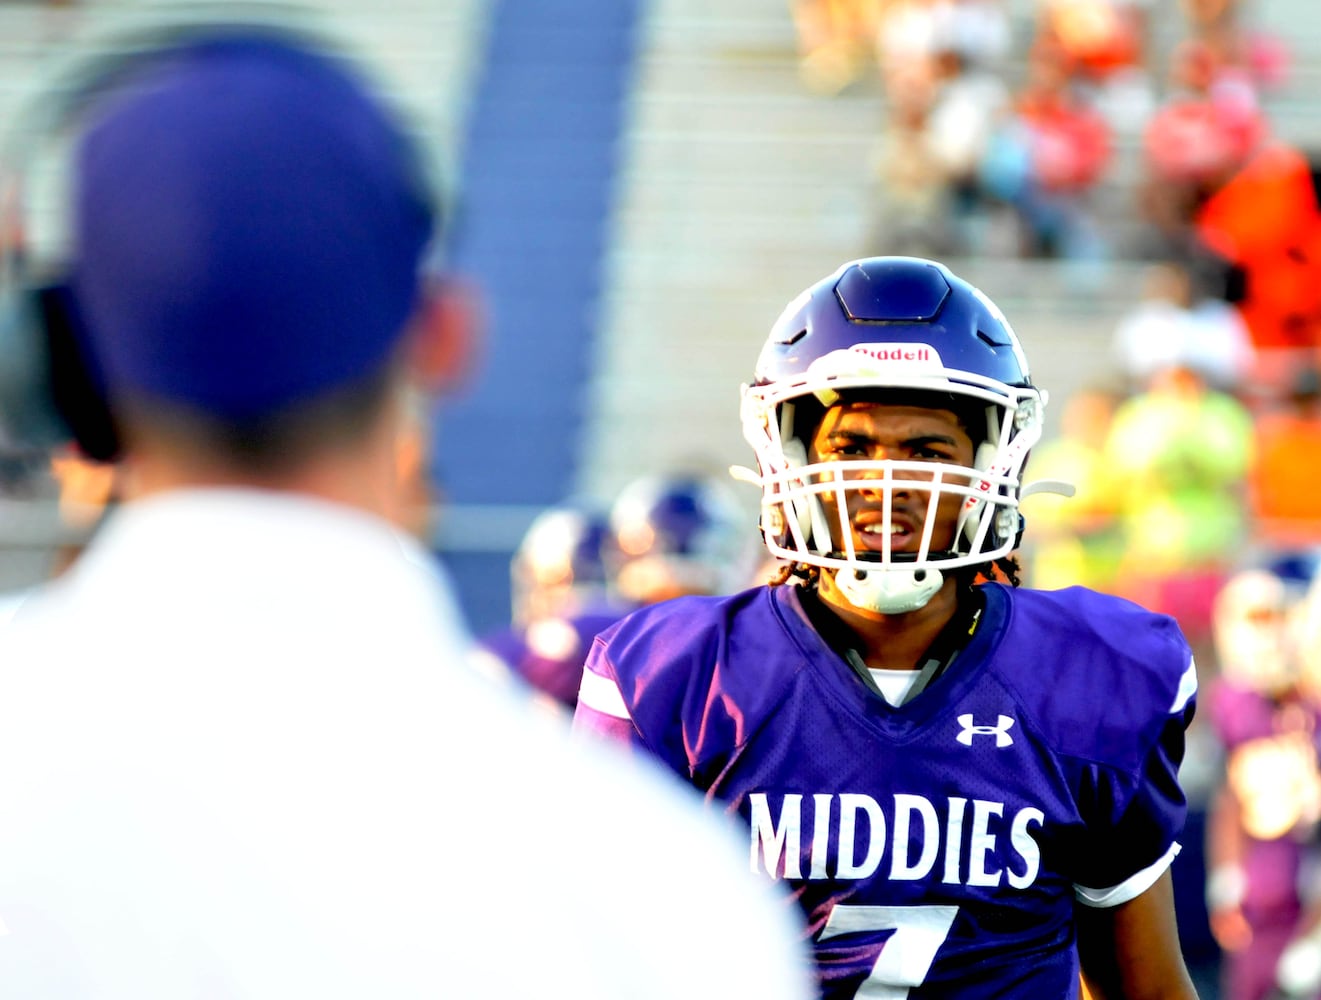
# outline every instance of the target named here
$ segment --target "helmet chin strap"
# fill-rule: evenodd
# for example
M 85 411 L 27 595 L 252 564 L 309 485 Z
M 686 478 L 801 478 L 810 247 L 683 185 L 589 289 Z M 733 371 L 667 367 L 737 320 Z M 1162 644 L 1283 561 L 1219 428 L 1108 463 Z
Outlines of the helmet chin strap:
M 835 576 L 835 584 L 843 595 L 856 607 L 887 615 L 908 613 L 923 608 L 941 588 L 945 579 L 939 570 L 927 567 L 919 569 L 906 569 L 902 568 L 857 570 L 852 568 L 840 569 Z

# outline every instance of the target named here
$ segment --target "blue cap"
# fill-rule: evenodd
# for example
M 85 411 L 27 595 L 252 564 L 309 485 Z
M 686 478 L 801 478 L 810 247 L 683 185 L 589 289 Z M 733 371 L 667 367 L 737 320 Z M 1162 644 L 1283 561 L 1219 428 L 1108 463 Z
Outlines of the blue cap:
M 140 63 L 92 101 L 75 159 L 72 288 L 95 362 L 112 403 L 123 396 L 181 404 L 227 422 L 261 419 L 375 373 L 390 359 L 417 301 L 423 262 L 433 233 L 432 205 L 415 149 L 381 104 L 334 58 L 279 37 L 223 33 L 134 58 Z

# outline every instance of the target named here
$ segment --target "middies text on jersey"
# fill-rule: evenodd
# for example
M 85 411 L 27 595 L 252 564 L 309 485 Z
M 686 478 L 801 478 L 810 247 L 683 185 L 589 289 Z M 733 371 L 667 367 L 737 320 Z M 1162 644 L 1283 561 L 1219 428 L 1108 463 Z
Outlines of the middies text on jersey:
M 1034 884 L 1040 870 L 1040 849 L 1030 830 L 1043 824 L 1044 812 L 1034 807 L 1021 808 L 1007 818 L 1005 803 L 949 796 L 941 810 L 923 795 L 894 794 L 888 814 L 872 795 L 844 793 L 811 794 L 808 820 L 805 824 L 803 794 L 780 795 L 778 816 L 767 792 L 749 795 L 751 830 L 751 869 L 787 879 L 868 879 L 888 860 L 889 880 L 921 880 L 937 872 L 944 884 L 996 887 L 1004 881 L 1018 890 Z M 811 830 L 807 872 L 803 873 L 802 831 Z

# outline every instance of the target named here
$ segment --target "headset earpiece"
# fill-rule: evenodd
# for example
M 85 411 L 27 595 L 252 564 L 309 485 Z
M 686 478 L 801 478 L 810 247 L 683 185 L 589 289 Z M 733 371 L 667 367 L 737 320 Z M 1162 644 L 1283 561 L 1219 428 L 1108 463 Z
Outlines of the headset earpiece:
M 86 338 L 81 333 L 74 299 L 64 284 L 53 284 L 40 288 L 34 293 L 48 360 L 49 390 L 54 409 L 83 453 L 92 460 L 106 462 L 119 458 L 120 442 L 119 435 L 104 394 Z
M 32 287 L 20 285 L 6 291 L 0 323 L 0 444 L 20 451 L 52 449 L 73 441 L 89 460 L 107 462 L 119 457 L 120 441 L 96 373 L 89 363 L 73 303 L 64 285 L 58 283 Z

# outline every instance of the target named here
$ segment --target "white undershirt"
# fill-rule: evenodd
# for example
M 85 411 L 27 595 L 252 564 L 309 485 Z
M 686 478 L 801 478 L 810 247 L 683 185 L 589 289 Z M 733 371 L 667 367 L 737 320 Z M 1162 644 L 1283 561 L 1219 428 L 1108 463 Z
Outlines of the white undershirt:
M 889 704 L 896 707 L 902 704 L 918 679 L 920 671 L 914 670 L 893 670 L 868 668 L 870 674 L 879 690 Z

